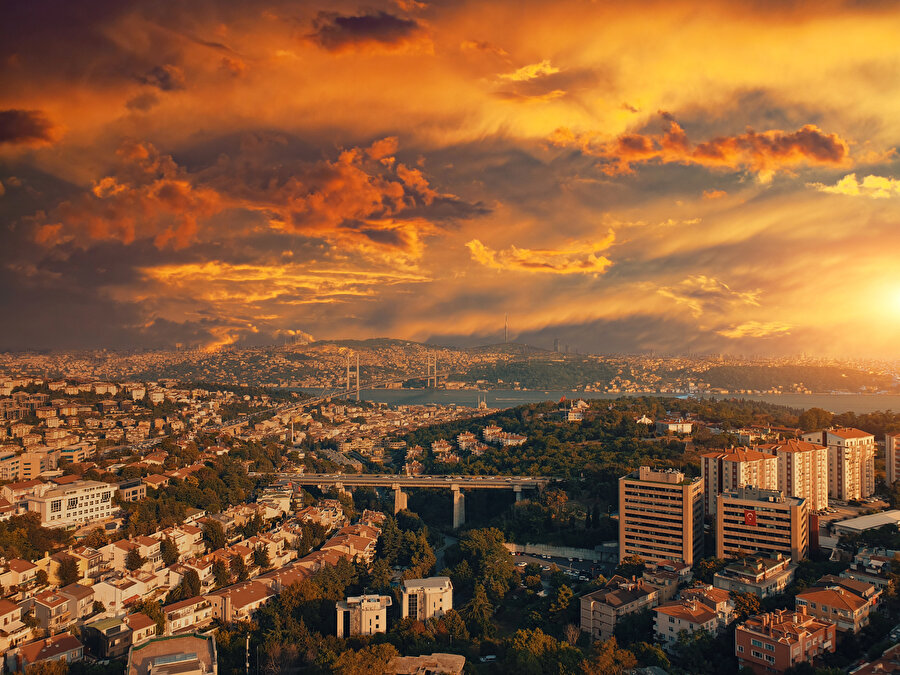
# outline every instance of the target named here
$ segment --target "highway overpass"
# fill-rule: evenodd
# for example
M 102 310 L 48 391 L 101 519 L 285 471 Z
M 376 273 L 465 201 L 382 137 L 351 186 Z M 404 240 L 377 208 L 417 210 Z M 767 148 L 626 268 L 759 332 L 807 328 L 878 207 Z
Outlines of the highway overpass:
M 442 488 L 450 490 L 453 502 L 453 527 L 458 529 L 465 521 L 464 495 L 462 490 L 477 489 L 513 490 L 517 502 L 521 500 L 523 491 L 530 490 L 538 491 L 554 479 L 547 477 L 507 476 L 417 475 L 419 476 L 366 474 L 284 474 L 294 485 L 313 485 L 321 488 L 334 487 L 339 490 L 346 491 L 356 487 L 376 487 L 389 488 L 394 491 L 394 514 L 407 507 L 407 495 L 403 490 L 414 488 Z

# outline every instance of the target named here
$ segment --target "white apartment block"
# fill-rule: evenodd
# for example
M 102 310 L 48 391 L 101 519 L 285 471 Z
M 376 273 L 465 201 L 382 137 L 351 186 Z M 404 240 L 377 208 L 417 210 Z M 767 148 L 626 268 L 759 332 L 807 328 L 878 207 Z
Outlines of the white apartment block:
M 453 608 L 452 584 L 448 577 L 431 577 L 423 579 L 411 579 L 403 581 L 401 587 L 401 618 L 411 617 L 416 620 L 423 621 L 429 618 L 442 616 L 445 612 Z
M 875 440 L 873 435 L 854 428 L 841 428 L 807 433 L 802 436 L 804 440 L 827 446 L 828 452 L 829 498 L 842 501 L 856 500 L 873 495 L 875 487 L 875 470 L 874 466 L 875 448 Z
M 805 499 L 811 512 L 819 511 L 828 507 L 829 478 L 828 471 L 828 449 L 823 445 L 807 441 L 791 439 L 782 442 L 757 446 L 759 450 L 774 455 L 778 462 L 778 481 L 777 488 L 787 496 Z
M 78 481 L 62 486 L 51 486 L 28 499 L 28 510 L 39 514 L 42 526 L 61 527 L 112 518 L 117 509 L 112 502 L 114 487 L 106 483 L 91 481 Z
M 347 597 L 345 601 L 336 602 L 337 619 L 336 634 L 340 638 L 358 635 L 370 635 L 387 631 L 387 607 L 391 606 L 392 600 L 391 596 L 371 595 L 364 595 L 360 596 Z
M 765 489 L 777 489 L 778 481 L 778 460 L 773 455 L 750 449 L 732 449 L 705 453 L 702 457 L 701 474 L 704 490 L 704 503 L 705 513 L 710 516 L 715 514 L 717 496 L 723 492 L 736 489 L 742 486 L 749 485 Z
M 900 479 L 900 433 L 895 433 L 891 434 L 886 434 L 885 443 L 886 477 L 887 483 L 890 484 Z

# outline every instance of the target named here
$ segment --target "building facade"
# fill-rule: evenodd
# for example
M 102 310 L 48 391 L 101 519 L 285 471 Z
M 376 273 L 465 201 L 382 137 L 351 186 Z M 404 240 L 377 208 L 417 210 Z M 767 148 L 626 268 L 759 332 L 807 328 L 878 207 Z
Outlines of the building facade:
M 782 442 L 757 446 L 759 450 L 774 455 L 778 463 L 778 480 L 775 488 L 783 492 L 786 496 L 806 499 L 810 511 L 815 512 L 827 509 L 829 488 L 828 477 L 828 449 L 824 445 L 795 439 Z
M 429 618 L 442 616 L 445 612 L 453 608 L 453 588 L 449 577 L 430 577 L 423 579 L 411 579 L 403 581 L 401 587 L 401 618 L 409 617 L 418 620 L 423 621 Z
M 826 446 L 828 453 L 829 497 L 839 501 L 857 500 L 873 495 L 875 487 L 875 440 L 873 435 L 855 428 L 837 428 L 803 434 L 803 439 L 812 442 Z
M 692 565 L 695 560 L 702 557 L 703 539 L 703 484 L 701 478 L 686 479 L 684 474 L 676 470 L 654 470 L 645 466 L 636 471 L 619 479 L 619 560 L 634 554 L 650 561 L 674 561 Z
M 809 515 L 806 500 L 793 497 L 786 497 L 778 490 L 763 490 L 753 487 L 744 487 L 722 494 L 719 499 L 719 506 L 716 516 L 716 554 L 718 558 L 739 557 L 749 554 L 758 553 L 773 557 L 779 554 L 791 557 L 795 562 L 807 557 L 809 545 Z
M 591 640 L 606 640 L 612 637 L 617 622 L 625 616 L 658 606 L 659 594 L 655 587 L 640 580 L 629 580 L 616 574 L 603 587 L 580 598 L 580 628 L 591 636 Z
M 742 449 L 706 452 L 701 459 L 701 475 L 703 483 L 705 515 L 712 517 L 715 513 L 717 496 L 727 490 L 733 490 L 745 485 L 750 485 L 766 489 L 778 489 L 778 461 L 774 456 L 756 450 Z
M 347 597 L 347 599 L 336 603 L 337 620 L 336 635 L 340 638 L 358 635 L 371 635 L 387 631 L 387 609 L 392 603 L 391 596 L 370 595 Z
M 774 673 L 782 673 L 790 667 L 803 662 L 810 661 L 826 652 L 835 652 L 835 625 L 815 618 L 803 612 L 795 612 L 788 610 L 777 610 L 771 613 L 751 617 L 737 627 L 735 634 L 735 652 L 740 666 L 748 666 L 758 675 L 770 675 Z
M 39 513 L 43 527 L 62 527 L 107 519 L 113 517 L 117 509 L 112 502 L 114 487 L 108 484 L 94 481 L 77 481 L 66 485 L 50 488 L 28 499 L 28 510 Z
M 886 480 L 889 485 L 900 479 L 900 433 L 894 433 L 892 434 L 886 434 L 885 443 Z

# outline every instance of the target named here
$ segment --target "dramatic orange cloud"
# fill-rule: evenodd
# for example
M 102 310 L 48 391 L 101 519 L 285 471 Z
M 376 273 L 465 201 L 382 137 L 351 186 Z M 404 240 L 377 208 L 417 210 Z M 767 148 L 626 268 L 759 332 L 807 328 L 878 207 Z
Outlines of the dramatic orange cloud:
M 880 199 L 900 196 L 900 180 L 882 176 L 870 175 L 864 177 L 862 181 L 858 180 L 855 172 L 847 175 L 833 185 L 828 185 L 820 183 L 812 183 L 808 185 L 821 192 L 851 196 L 863 196 L 876 199 Z
M 602 141 L 597 134 L 575 134 L 565 129 L 559 130 L 551 139 L 557 145 L 578 147 L 587 154 L 603 159 L 602 171 L 611 176 L 633 173 L 633 165 L 651 162 L 670 163 L 752 171 L 764 176 L 803 165 L 841 166 L 850 163 L 848 143 L 836 134 L 827 134 L 811 123 L 794 132 L 771 130 L 759 133 L 749 129 L 744 133 L 734 136 L 721 136 L 695 145 L 691 143 L 681 126 L 668 115 L 664 115 L 669 127 L 661 134 L 625 134 L 612 141 Z
M 576 274 L 603 274 L 613 261 L 604 256 L 597 256 L 598 252 L 608 249 L 614 239 L 614 235 L 611 231 L 606 239 L 598 242 L 577 244 L 561 250 L 534 249 L 520 248 L 515 246 L 499 251 L 490 249 L 476 238 L 466 243 L 473 259 L 480 264 L 496 270 L 545 273 L 565 275 Z
M 430 42 L 423 27 L 414 19 L 401 17 L 385 11 L 377 11 L 356 15 L 342 15 L 335 12 L 321 11 L 313 22 L 313 31 L 306 37 L 319 46 L 333 52 L 342 52 L 369 49 L 378 49 L 394 51 L 415 47 L 430 48 Z

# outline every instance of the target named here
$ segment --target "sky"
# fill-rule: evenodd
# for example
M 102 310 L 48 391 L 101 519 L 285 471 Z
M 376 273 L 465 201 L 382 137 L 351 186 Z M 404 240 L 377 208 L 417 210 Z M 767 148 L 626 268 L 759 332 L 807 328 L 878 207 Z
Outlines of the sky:
M 459 1 L 330 2 L 118 0 L 38 0 L 3 5 L 0 35 L 0 349 L 171 348 L 177 344 L 208 349 L 306 339 L 390 337 L 464 346 L 502 341 L 507 315 L 510 339 L 549 348 L 555 339 L 585 353 L 713 353 L 895 358 L 900 335 L 900 49 L 900 7 L 895 2 L 738 0 L 701 2 Z

